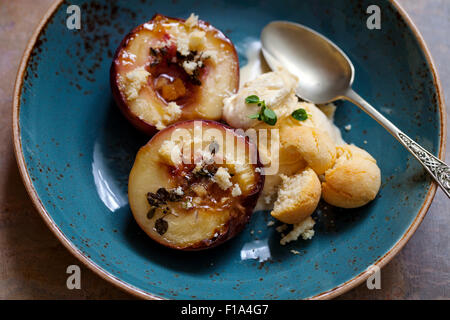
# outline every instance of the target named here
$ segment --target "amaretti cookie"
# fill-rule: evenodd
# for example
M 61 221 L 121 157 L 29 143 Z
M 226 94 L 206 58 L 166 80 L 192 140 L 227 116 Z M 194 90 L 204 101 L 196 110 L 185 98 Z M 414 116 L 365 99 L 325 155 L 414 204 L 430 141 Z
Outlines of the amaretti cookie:
M 376 161 L 368 152 L 353 145 L 337 146 L 337 159 L 335 165 L 330 169 L 325 172 L 324 181 L 322 184 L 322 197 L 328 203 L 335 206 L 345 208 L 353 208 L 360 207 L 375 199 L 381 184 L 381 173 Z
M 316 173 L 310 168 L 306 168 L 306 169 L 290 177 L 283 175 L 281 177 L 283 181 L 278 191 L 278 195 L 271 213 L 273 217 L 285 223 L 292 224 L 300 223 L 313 213 L 317 206 L 321 196 L 321 187 L 319 179 Z
M 298 126 L 286 127 L 281 127 L 280 138 L 282 152 L 291 154 L 291 158 L 294 159 L 303 158 L 310 167 L 319 175 L 323 174 L 327 170 L 333 166 L 336 158 L 336 147 L 334 143 L 327 133 L 317 128 L 297 125 Z

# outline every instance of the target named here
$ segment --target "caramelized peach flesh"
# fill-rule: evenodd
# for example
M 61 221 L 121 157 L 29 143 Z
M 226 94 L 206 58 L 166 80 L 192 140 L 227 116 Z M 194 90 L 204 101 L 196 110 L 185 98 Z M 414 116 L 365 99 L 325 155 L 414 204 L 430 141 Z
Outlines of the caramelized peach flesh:
M 239 84 L 239 61 L 234 45 L 225 35 L 209 24 L 200 20 L 192 21 L 166 17 L 158 14 L 152 20 L 139 26 L 126 36 L 117 50 L 111 68 L 111 87 L 116 102 L 128 120 L 137 128 L 146 133 L 151 134 L 179 121 L 195 119 L 219 120 L 222 114 L 223 98 L 237 91 Z
M 249 221 L 264 182 L 255 146 L 246 138 L 235 133 L 232 129 L 213 121 L 186 121 L 174 125 L 157 133 L 138 153 L 129 178 L 129 187 L 128 191 L 130 206 L 137 223 L 152 239 L 167 247 L 184 250 L 198 250 L 213 247 L 230 239 L 240 232 Z M 202 126 L 201 140 L 183 139 L 182 144 L 176 139 L 181 131 L 184 136 L 194 137 L 193 133 L 197 124 Z M 174 161 L 165 151 L 182 150 L 182 161 Z M 237 148 L 245 160 L 238 163 L 232 161 L 231 153 Z M 166 149 L 166 145 L 172 145 L 172 141 L 177 141 L 179 148 Z M 233 147 L 225 142 L 227 134 L 235 143 Z M 227 185 L 220 178 L 220 172 L 228 176 Z M 251 163 L 254 156 L 250 155 L 256 155 L 256 163 Z

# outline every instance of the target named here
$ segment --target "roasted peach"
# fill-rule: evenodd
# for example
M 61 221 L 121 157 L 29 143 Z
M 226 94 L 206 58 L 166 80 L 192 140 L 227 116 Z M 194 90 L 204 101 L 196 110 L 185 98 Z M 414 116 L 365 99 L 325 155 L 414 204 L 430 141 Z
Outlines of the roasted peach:
M 209 24 L 192 15 L 187 20 L 172 18 L 157 14 L 150 21 L 139 26 L 126 36 L 117 50 L 111 67 L 110 76 L 112 91 L 116 102 L 126 117 L 135 127 L 148 134 L 152 134 L 178 121 L 197 119 L 219 120 L 222 115 L 223 99 L 237 91 L 239 84 L 239 61 L 234 45 L 224 34 Z
M 152 239 L 168 247 L 185 250 L 198 250 L 213 247 L 233 237 L 242 230 L 250 218 L 264 183 L 264 177 L 261 172 L 262 166 L 259 161 L 256 148 L 247 138 L 234 132 L 231 128 L 214 121 L 198 121 L 194 120 L 177 123 L 159 132 L 143 147 L 139 151 L 129 177 L 128 193 L 130 206 L 137 223 Z

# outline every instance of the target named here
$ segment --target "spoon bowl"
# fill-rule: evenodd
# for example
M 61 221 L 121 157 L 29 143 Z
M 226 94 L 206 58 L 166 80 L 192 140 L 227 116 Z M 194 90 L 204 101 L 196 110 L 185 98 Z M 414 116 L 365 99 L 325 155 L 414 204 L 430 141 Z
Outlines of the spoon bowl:
M 292 73 L 298 76 L 300 80 L 296 92 L 299 96 L 308 101 L 316 103 L 326 103 L 342 97 L 347 89 L 352 85 L 354 77 L 354 68 L 352 63 L 342 50 L 341 50 L 329 40 L 311 29 L 296 23 L 281 21 L 275 21 L 266 26 L 262 31 L 261 38 L 263 54 L 269 66 L 273 69 L 283 66 Z
M 359 95 L 351 87 L 353 82 L 355 70 L 353 65 L 347 55 L 332 42 L 328 39 L 311 29 L 299 24 L 285 21 L 276 21 L 267 25 L 263 30 L 261 35 L 262 51 L 269 66 L 274 70 L 281 66 L 298 77 L 299 81 L 296 90 L 297 95 L 307 101 L 318 104 L 323 104 L 339 99 L 346 99 L 357 105 L 379 123 L 389 132 L 421 163 L 443 190 L 450 199 L 450 167 L 425 149 L 399 129 Z

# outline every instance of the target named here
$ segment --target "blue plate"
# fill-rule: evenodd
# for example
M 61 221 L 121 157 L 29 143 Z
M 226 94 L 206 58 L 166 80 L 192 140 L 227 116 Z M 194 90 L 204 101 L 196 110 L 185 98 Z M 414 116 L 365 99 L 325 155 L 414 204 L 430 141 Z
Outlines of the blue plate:
M 362 282 L 369 274 L 371 265 L 382 266 L 392 258 L 413 234 L 423 218 L 435 192 L 435 186 L 421 167 L 387 132 L 355 106 L 345 102 L 339 104 L 335 121 L 341 128 L 351 123 L 351 131 L 343 133 L 345 139 L 367 149 L 377 160 L 382 172 L 382 188 L 376 200 L 361 209 L 341 210 L 323 206 L 315 213 L 317 233 L 312 241 L 300 241 L 284 246 L 279 245 L 279 233 L 267 227 L 268 213 L 256 212 L 249 226 L 236 238 L 212 250 L 201 252 L 178 252 L 157 245 L 140 230 L 132 217 L 127 200 L 127 179 L 137 150 L 148 140 L 128 124 L 115 106 L 110 90 L 108 73 L 114 50 L 129 30 L 151 18 L 157 12 L 174 17 L 186 17 L 193 11 L 223 31 L 232 39 L 239 51 L 241 65 L 245 65 L 244 44 L 259 37 L 260 30 L 271 20 L 289 20 L 306 25 L 328 37 L 348 54 L 356 68 L 355 89 L 391 120 L 435 155 L 442 155 L 445 136 L 445 113 L 436 73 L 423 41 L 407 16 L 394 1 L 377 1 L 381 11 L 381 30 L 368 30 L 366 9 L 374 1 L 322 0 L 270 0 L 102 1 L 74 1 L 81 9 L 81 30 L 69 30 L 66 26 L 68 4 L 64 2 L 53 5 L 31 40 L 20 67 L 14 97 L 14 136 L 17 159 L 26 187 L 38 210 L 50 227 L 69 250 L 101 276 L 132 293 L 148 298 L 276 299 L 327 298 L 340 294 Z M 271 260 L 265 263 L 240 258 L 243 246 L 270 250 Z

